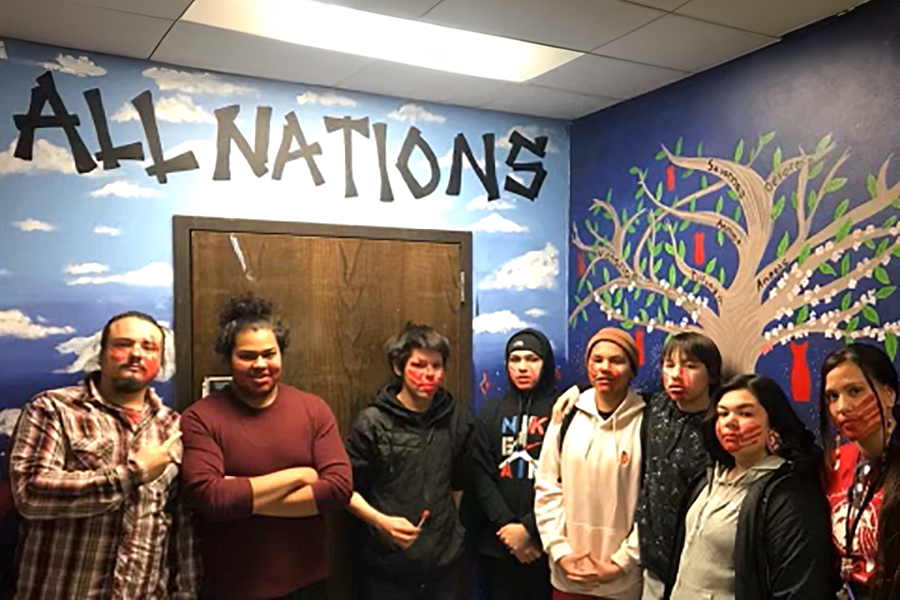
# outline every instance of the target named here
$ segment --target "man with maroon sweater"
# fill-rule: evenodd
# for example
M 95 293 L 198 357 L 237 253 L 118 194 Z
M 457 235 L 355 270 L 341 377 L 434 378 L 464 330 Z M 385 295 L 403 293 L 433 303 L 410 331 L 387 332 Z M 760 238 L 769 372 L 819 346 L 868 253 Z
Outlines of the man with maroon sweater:
M 195 403 L 182 417 L 184 452 L 183 474 L 188 496 L 200 518 L 199 528 L 204 565 L 204 598 L 284 598 L 294 600 L 317 600 L 325 597 L 326 560 L 323 510 L 347 506 L 352 490 L 351 470 L 333 414 L 322 399 L 279 382 L 282 354 L 288 342 L 288 329 L 276 318 L 270 302 L 249 295 L 229 299 L 220 316 L 221 333 L 215 350 L 230 361 L 232 385 Z

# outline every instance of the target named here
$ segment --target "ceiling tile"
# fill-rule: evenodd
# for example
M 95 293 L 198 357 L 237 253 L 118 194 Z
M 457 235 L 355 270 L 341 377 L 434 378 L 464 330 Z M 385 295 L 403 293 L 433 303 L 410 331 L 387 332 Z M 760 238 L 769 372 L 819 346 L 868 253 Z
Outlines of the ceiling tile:
M 861 3 L 861 0 L 693 0 L 675 12 L 688 16 L 729 26 L 774 36 L 778 36 L 821 19 L 838 13 L 850 7 Z
M 665 14 L 656 10 L 617 0 L 445 0 L 419 20 L 441 25 L 577 50 L 588 51 L 638 28 Z
M 153 55 L 152 60 L 228 73 L 319 85 L 331 85 L 357 72 L 373 60 L 368 58 L 302 46 L 246 34 L 178 21 Z
M 772 43 L 778 39 L 670 14 L 636 31 L 595 50 L 596 54 L 687 71 L 697 72 L 737 57 Z
M 154 17 L 176 20 L 181 16 L 193 0 L 154 0 L 150 1 L 142 0 L 61 0 L 65 2 L 86 5 Z
M 627 1 L 636 4 L 668 11 L 674 11 L 691 0 L 625 0 Z
M 340 88 L 428 101 L 469 106 L 477 106 L 492 99 L 498 94 L 514 85 L 508 82 L 457 74 L 385 61 L 375 61 L 358 72 L 336 84 Z
M 545 117 L 572 120 L 592 113 L 617 103 L 617 99 L 578 94 L 526 84 L 510 84 L 520 89 L 509 90 L 481 107 L 487 109 Z
M 72 3 L 43 0 L 1 0 L 0 5 L 0 35 L 30 41 L 80 50 L 99 52 L 137 58 L 147 58 L 171 25 L 173 21 Z
M 547 87 L 586 94 L 604 96 L 623 99 L 634 97 L 690 75 L 688 72 L 669 69 L 588 54 L 531 80 L 531 83 Z
M 323 3 L 338 5 L 354 9 L 407 19 L 417 19 L 423 15 L 440 2 L 440 0 L 323 0 Z

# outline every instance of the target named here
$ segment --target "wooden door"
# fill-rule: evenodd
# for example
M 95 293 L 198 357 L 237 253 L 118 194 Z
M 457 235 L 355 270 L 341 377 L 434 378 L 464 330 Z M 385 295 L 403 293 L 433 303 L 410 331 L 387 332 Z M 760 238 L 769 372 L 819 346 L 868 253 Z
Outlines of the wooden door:
M 445 385 L 468 410 L 471 382 L 471 312 L 466 300 L 471 297 L 467 274 L 471 267 L 471 234 L 288 224 L 176 217 L 176 338 L 178 342 L 178 402 L 180 409 L 199 399 L 202 382 L 206 376 L 228 375 L 227 365 L 212 351 L 218 331 L 217 315 L 226 297 L 247 291 L 275 301 L 281 316 L 291 328 L 290 344 L 283 357 L 283 382 L 321 396 L 333 410 L 343 437 L 373 392 L 391 377 L 382 345 L 407 321 L 429 324 L 449 338 L 452 350 Z M 330 518 L 331 599 L 341 600 L 352 596 L 352 566 L 348 544 L 348 514 L 342 513 Z

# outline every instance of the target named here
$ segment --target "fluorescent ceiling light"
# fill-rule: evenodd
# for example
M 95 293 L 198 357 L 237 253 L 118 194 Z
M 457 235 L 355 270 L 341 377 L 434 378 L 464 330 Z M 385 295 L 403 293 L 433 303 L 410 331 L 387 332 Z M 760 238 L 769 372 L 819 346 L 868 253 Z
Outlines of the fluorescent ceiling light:
M 383 15 L 307 0 L 195 0 L 181 20 L 194 23 L 297 44 L 472 76 L 520 82 L 536 77 L 583 55 L 582 53 Z

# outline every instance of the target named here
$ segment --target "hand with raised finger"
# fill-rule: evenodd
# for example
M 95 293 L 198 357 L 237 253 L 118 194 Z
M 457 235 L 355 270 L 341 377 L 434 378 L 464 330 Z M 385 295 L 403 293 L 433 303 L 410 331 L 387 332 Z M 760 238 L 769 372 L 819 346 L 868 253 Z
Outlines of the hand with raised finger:
M 161 444 L 148 444 L 141 448 L 132 458 L 132 459 L 143 472 L 144 476 L 143 483 L 153 481 L 163 474 L 166 468 L 173 461 L 171 450 L 175 443 L 180 439 L 182 434 L 179 430 Z

